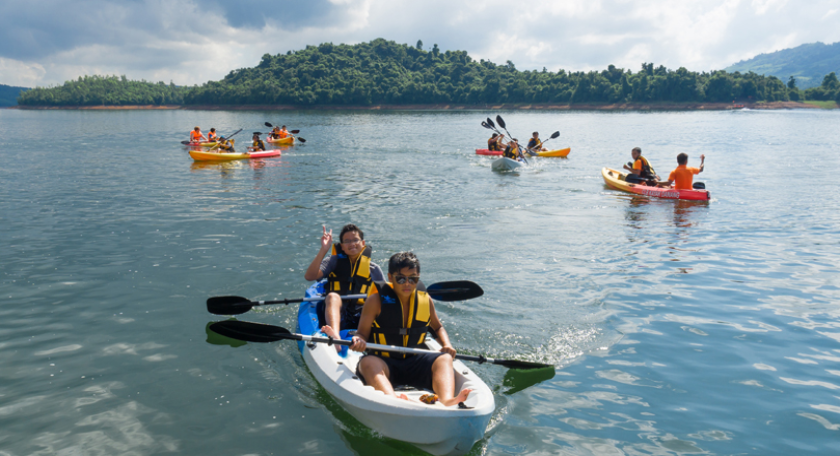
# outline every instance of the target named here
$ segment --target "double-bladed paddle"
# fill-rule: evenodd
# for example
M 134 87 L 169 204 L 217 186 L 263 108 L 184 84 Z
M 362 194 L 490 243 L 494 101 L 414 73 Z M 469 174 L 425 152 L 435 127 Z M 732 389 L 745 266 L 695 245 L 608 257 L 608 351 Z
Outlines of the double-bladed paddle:
M 282 340 L 297 340 L 314 343 L 323 343 L 350 346 L 354 342 L 346 340 L 325 337 L 313 336 L 292 333 L 284 328 L 277 326 L 231 320 L 210 324 L 210 330 L 218 334 L 231 338 L 244 341 L 264 343 Z M 478 356 L 456 354 L 456 359 L 501 365 L 514 369 L 541 369 L 554 366 L 546 364 L 515 360 L 489 358 L 482 355 Z M 369 343 L 365 346 L 370 350 L 409 354 L 418 354 L 439 353 L 434 351 L 428 350 Z
M 500 115 L 497 115 L 496 118 L 497 123 L 503 128 L 510 138 L 517 142 L 517 149 L 521 158 L 522 158 L 525 163 L 530 165 L 530 163 L 522 152 L 522 147 L 518 144 L 518 140 L 512 137 L 506 127 L 505 123 L 503 119 Z M 492 126 L 492 122 L 488 117 L 488 120 Z
M 540 144 L 541 147 L 543 145 L 552 139 L 555 139 L 560 136 L 560 132 L 556 131 L 545 141 Z M 537 152 L 533 152 L 530 148 L 526 148 L 526 152 L 527 151 L 533 156 L 538 156 Z
M 288 132 L 290 133 L 290 135 L 294 137 L 299 141 L 304 144 L 306 141 L 304 138 L 295 136 L 296 134 L 300 132 L 300 130 L 292 130 Z M 264 125 L 270 128 L 275 128 L 272 124 L 268 122 L 264 122 Z
M 324 300 L 323 296 L 305 298 L 277 300 L 271 301 L 251 301 L 247 298 L 236 296 L 220 296 L 207 299 L 207 308 L 210 313 L 221 315 L 236 315 L 245 313 L 255 306 L 277 304 L 284 304 L 319 301 Z M 483 295 L 483 291 L 479 285 L 470 281 L 449 281 L 435 283 L 427 287 L 426 291 L 434 300 L 447 302 L 472 299 Z M 359 299 L 365 299 L 368 295 L 362 294 L 341 296 L 342 300 Z

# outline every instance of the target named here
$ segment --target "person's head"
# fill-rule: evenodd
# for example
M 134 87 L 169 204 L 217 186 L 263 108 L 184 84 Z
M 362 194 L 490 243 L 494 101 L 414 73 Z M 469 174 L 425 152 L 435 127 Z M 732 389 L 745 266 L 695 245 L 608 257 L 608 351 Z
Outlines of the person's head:
M 197 125 L 195 128 L 194 126 L 194 131 L 198 132 L 199 130 L 200 132 L 200 129 Z
M 284 130 L 286 130 L 286 126 L 284 124 L 281 128 Z
M 638 159 L 641 155 L 642 152 L 640 147 L 634 147 L 631 152 L 631 156 L 635 159 Z
M 680 153 L 679 155 L 678 153 L 677 159 L 678 165 L 686 165 L 688 161 L 688 155 L 684 153 Z
M 220 139 L 220 141 L 224 141 L 227 139 L 223 136 L 221 136 Z
M 491 139 L 498 137 L 500 135 L 497 133 L 493 133 L 491 137 Z
M 342 250 L 350 256 L 355 256 L 361 253 L 365 247 L 364 235 L 361 229 L 353 224 L 347 224 L 342 229 L 339 235 L 339 240 L 341 244 Z
M 211 128 L 209 131 L 213 133 L 217 132 L 216 131 L 216 130 L 215 128 Z
M 254 133 L 253 135 L 253 139 L 255 140 L 259 140 L 260 138 L 260 137 L 259 133 Z
M 536 138 L 534 139 L 538 138 L 539 134 L 538 132 L 533 132 L 532 136 L 534 137 L 532 138 Z
M 389 261 L 388 270 L 388 278 L 398 295 L 404 296 L 414 291 L 420 278 L 420 265 L 419 261 L 413 252 L 400 252 L 392 256 Z

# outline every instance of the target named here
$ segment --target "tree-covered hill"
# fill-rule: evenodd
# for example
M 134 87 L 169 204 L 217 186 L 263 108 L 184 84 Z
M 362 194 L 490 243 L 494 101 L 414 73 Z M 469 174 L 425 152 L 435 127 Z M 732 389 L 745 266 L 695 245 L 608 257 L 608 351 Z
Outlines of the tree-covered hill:
M 761 54 L 751 59 L 739 62 L 726 68 L 725 71 L 730 72 L 738 71 L 743 73 L 750 71 L 769 76 L 774 76 L 788 83 L 790 77 L 794 77 L 797 87 L 804 89 L 820 86 L 825 76 L 831 72 L 840 73 L 840 42 L 828 45 L 818 42 L 766 54 Z
M 4 107 L 13 106 L 17 105 L 17 99 L 21 92 L 29 90 L 28 88 L 22 87 L 18 87 L 0 84 L 0 107 Z
M 86 76 L 57 87 L 33 89 L 21 95 L 19 104 L 29 106 L 181 104 L 188 106 L 215 105 L 225 106 L 246 105 L 343 106 L 451 104 L 470 105 L 513 103 L 539 104 L 689 102 L 775 101 L 799 100 L 808 94 L 796 88 L 791 88 L 778 78 L 754 73 L 727 72 L 697 73 L 681 68 L 674 70 L 644 62 L 639 72 L 626 70 L 610 65 L 606 70 L 585 72 L 549 71 L 518 71 L 510 60 L 502 65 L 471 58 L 466 51 L 440 51 L 435 44 L 430 51 L 423 50 L 421 41 L 415 46 L 377 39 L 370 42 L 353 45 L 327 43 L 277 55 L 264 54 L 258 66 L 231 71 L 224 79 L 190 87 L 178 87 L 172 84 L 131 81 L 123 77 Z M 835 99 L 840 93 L 830 90 L 821 92 L 823 99 Z

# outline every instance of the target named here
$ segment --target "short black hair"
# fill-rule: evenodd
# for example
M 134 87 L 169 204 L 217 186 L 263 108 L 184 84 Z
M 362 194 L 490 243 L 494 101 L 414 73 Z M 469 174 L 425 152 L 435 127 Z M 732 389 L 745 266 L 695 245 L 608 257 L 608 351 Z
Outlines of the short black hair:
M 680 153 L 679 155 L 678 153 L 677 160 L 678 164 L 681 165 L 687 164 L 688 159 L 688 155 L 684 153 Z
M 632 152 L 637 152 L 641 153 L 642 151 L 640 147 L 634 147 L 632 150 Z
M 419 261 L 413 252 L 408 251 L 396 253 L 389 259 L 388 274 L 394 274 L 400 272 L 403 268 L 416 269 L 419 275 L 420 271 L 420 265 Z
M 491 137 L 492 138 L 494 138 L 498 136 L 498 133 L 493 133 Z
M 346 224 L 342 229 L 339 236 L 339 241 L 342 242 L 344 234 L 351 232 L 357 232 L 361 240 L 364 240 L 364 235 L 361 229 L 359 229 L 356 225 L 352 224 Z

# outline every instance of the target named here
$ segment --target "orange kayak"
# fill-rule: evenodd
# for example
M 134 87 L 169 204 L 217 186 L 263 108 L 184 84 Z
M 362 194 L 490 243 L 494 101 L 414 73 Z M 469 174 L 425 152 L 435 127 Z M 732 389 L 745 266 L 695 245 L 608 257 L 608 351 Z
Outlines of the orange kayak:
M 706 201 L 710 200 L 710 192 L 706 190 L 700 190 L 696 189 L 690 190 L 680 190 L 670 187 L 654 187 L 641 184 L 629 183 L 626 180 L 626 173 L 604 167 L 602 170 L 602 176 L 606 184 L 610 187 L 631 193 L 667 199 L 695 200 L 702 201 Z

